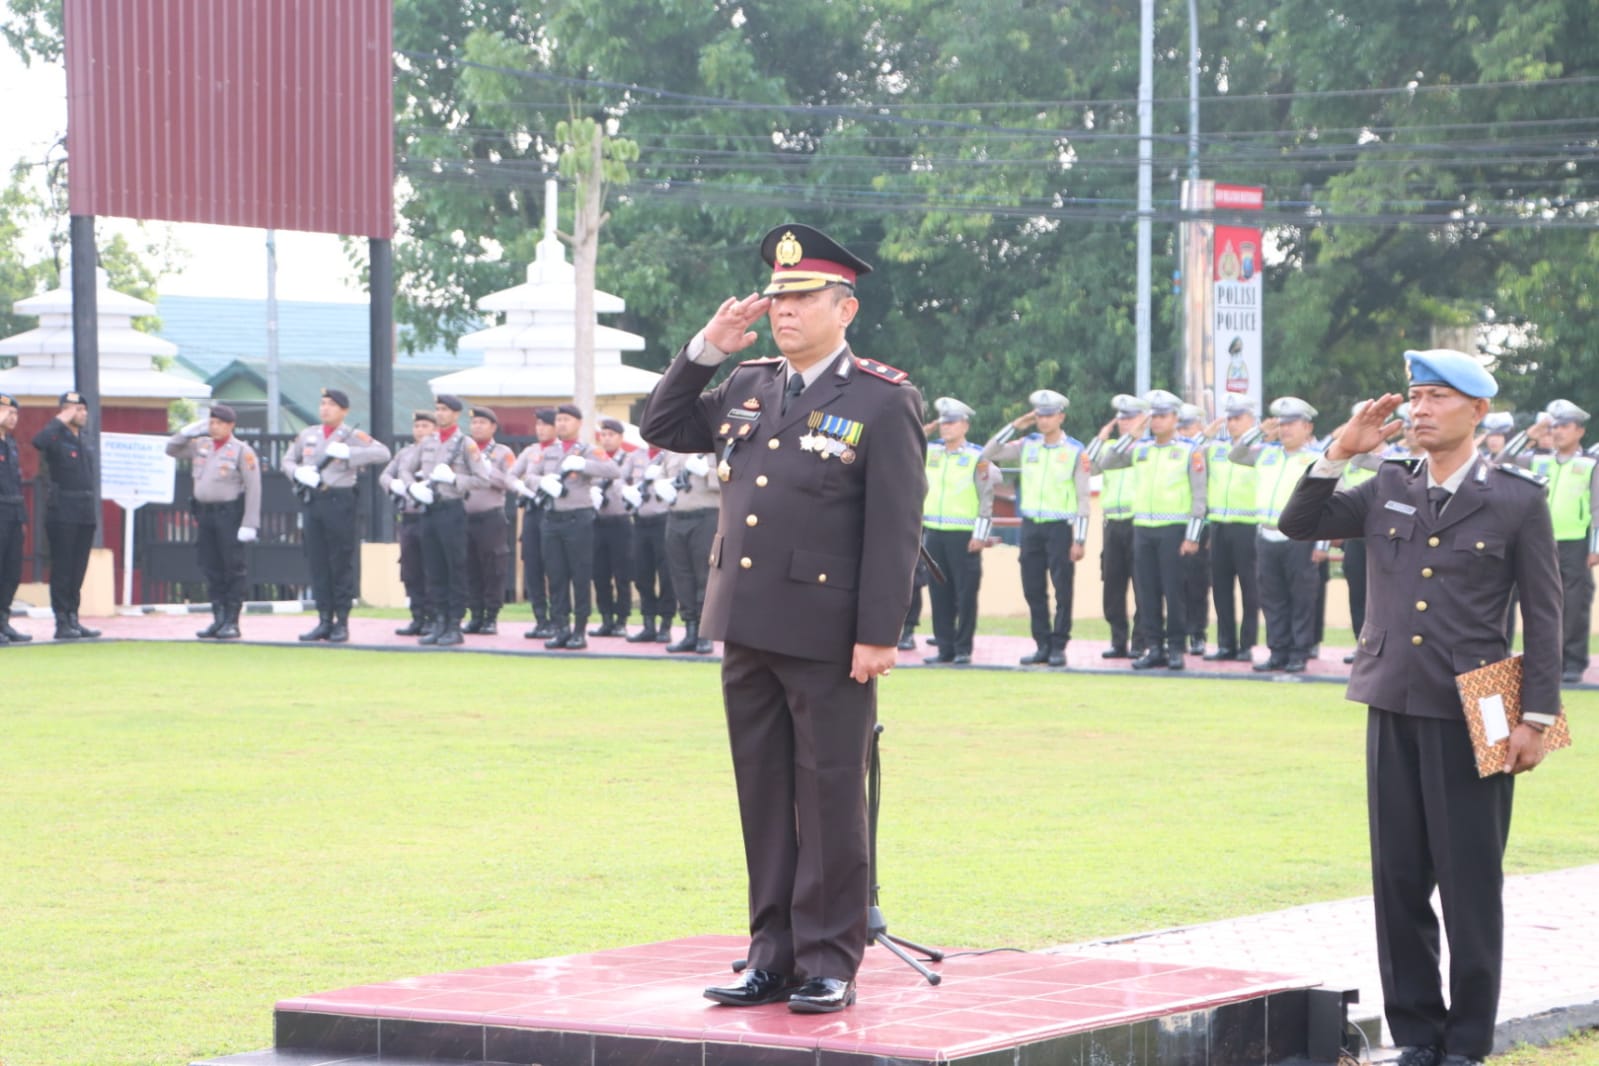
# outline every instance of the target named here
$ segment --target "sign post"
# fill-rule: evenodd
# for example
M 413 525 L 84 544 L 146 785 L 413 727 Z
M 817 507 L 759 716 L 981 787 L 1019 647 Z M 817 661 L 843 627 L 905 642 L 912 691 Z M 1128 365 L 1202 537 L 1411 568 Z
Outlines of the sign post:
M 134 552 L 134 515 L 137 509 L 147 503 L 171 504 L 175 497 L 176 460 L 165 453 L 166 437 L 116 433 L 101 433 L 101 490 L 103 498 L 110 499 L 124 509 L 123 578 L 122 601 L 124 605 L 132 605 L 132 583 Z

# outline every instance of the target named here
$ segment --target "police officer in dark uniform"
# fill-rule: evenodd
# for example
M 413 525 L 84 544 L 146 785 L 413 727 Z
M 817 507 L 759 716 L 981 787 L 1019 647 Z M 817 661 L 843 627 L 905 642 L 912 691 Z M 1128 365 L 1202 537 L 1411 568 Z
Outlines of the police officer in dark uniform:
M 673 619 L 677 611 L 677 599 L 667 547 L 667 531 L 670 519 L 671 500 L 663 499 L 654 489 L 654 484 L 665 476 L 664 464 L 669 454 L 653 445 L 634 453 L 634 477 L 620 490 L 634 517 L 635 533 L 634 581 L 638 591 L 643 624 L 641 630 L 625 637 L 629 643 L 656 642 L 670 644 Z
M 520 538 L 524 572 L 524 590 L 533 614 L 535 625 L 523 634 L 526 639 L 547 639 L 553 635 L 554 628 L 549 618 L 548 584 L 542 549 L 542 521 L 545 511 L 538 493 L 530 483 L 538 480 L 537 468 L 541 464 L 544 450 L 556 439 L 555 428 L 556 410 L 552 407 L 543 407 L 535 411 L 535 442 L 524 449 L 513 465 L 509 481 L 510 488 L 517 494 L 522 516 L 522 525 Z
M 542 521 L 542 549 L 550 586 L 552 635 L 543 645 L 550 650 L 580 650 L 587 647 L 586 629 L 591 608 L 596 505 L 593 492 L 602 482 L 621 477 L 621 467 L 601 450 L 580 439 L 584 415 L 574 403 L 557 406 L 555 441 L 546 448 L 533 472 L 538 474 L 539 491 L 543 494 L 545 511 Z
M 424 633 L 426 620 L 425 595 L 426 584 L 421 533 L 424 508 L 409 492 L 409 483 L 398 475 L 401 463 L 411 459 L 422 440 L 436 432 L 437 426 L 433 409 L 418 409 L 413 412 L 412 443 L 400 449 L 379 475 L 379 485 L 394 497 L 396 509 L 396 536 L 399 547 L 399 560 L 401 580 L 407 596 L 411 617 L 409 624 L 395 629 L 396 635 L 419 636 Z
M 26 521 L 26 514 L 21 483 L 20 456 L 13 434 L 20 412 L 18 403 L 12 395 L 0 393 L 0 646 L 31 641 L 31 636 L 14 629 L 10 623 L 11 607 L 20 582 L 22 563 L 22 545 Z
M 506 507 L 510 471 L 516 458 L 511 448 L 494 439 L 499 426 L 496 413 L 487 406 L 477 405 L 470 408 L 470 433 L 488 468 L 486 483 L 470 487 L 464 502 L 467 519 L 467 601 L 471 618 L 463 628 L 464 634 L 497 635 L 497 617 L 503 606 L 510 561 L 509 526 Z
M 865 774 L 875 723 L 876 678 L 891 670 L 910 595 L 926 487 L 920 396 L 902 371 L 852 354 L 844 336 L 859 307 L 853 287 L 868 265 L 814 228 L 791 222 L 768 232 L 760 251 L 774 273 L 763 294 L 727 300 L 672 363 L 646 403 L 640 430 L 650 443 L 681 453 L 715 452 L 724 495 L 712 549 L 702 632 L 724 642 L 722 681 L 747 859 L 751 933 L 748 967 L 735 983 L 706 989 L 707 998 L 735 1007 L 787 1000 L 790 1010 L 803 1013 L 840 1011 L 855 1001 L 855 977 L 866 946 L 870 893 Z M 781 357 L 743 362 L 719 386 L 702 394 L 723 360 L 757 341 L 752 326 L 768 316 Z
M 633 450 L 623 445 L 624 426 L 618 419 L 606 417 L 600 420 L 597 435 L 601 452 L 618 465 L 622 473 L 616 478 L 603 480 L 590 491 L 596 502 L 592 577 L 595 593 L 595 602 L 602 624 L 589 632 L 589 636 L 627 636 L 626 623 L 630 613 L 634 558 L 633 505 L 622 496 L 623 488 L 637 480 L 639 474 Z
M 32 446 L 38 450 L 49 477 L 45 526 L 51 561 L 49 585 L 55 624 L 55 639 L 64 640 L 99 637 L 99 631 L 83 627 L 78 619 L 81 588 L 93 543 L 98 514 L 99 463 L 88 437 L 82 433 L 88 418 L 87 406 L 81 394 L 69 391 L 60 395 L 58 415 L 33 437 Z
M 1535 767 L 1543 756 L 1542 730 L 1554 721 L 1560 705 L 1561 588 L 1552 525 L 1541 478 L 1510 465 L 1497 466 L 1476 453 L 1472 436 L 1498 386 L 1477 360 L 1456 351 L 1407 352 L 1412 430 L 1425 458 L 1385 462 L 1376 476 L 1350 491 L 1334 492 L 1346 461 L 1377 446 L 1396 425 L 1387 422 L 1402 398 L 1391 394 L 1371 402 L 1349 421 L 1299 483 L 1279 518 L 1279 529 L 1295 539 L 1366 537 L 1371 575 L 1366 616 L 1347 697 L 1369 705 L 1367 732 L 1368 798 L 1378 950 L 1386 1016 L 1404 1066 L 1464 1066 L 1484 1060 L 1493 1048 L 1503 949 L 1502 860 L 1510 823 L 1515 774 Z M 1521 722 L 1509 733 L 1508 773 L 1479 778 L 1455 676 L 1507 657 L 1504 622 L 1512 587 L 1520 589 L 1526 631 Z M 1429 901 L 1435 885 L 1439 889 L 1450 956 L 1447 1006 L 1439 971 L 1439 926 Z
M 239 618 L 246 591 L 246 566 L 244 544 L 256 542 L 260 525 L 261 471 L 254 448 L 233 436 L 237 416 L 232 406 L 215 404 L 208 419 L 185 426 L 169 438 L 164 451 L 174 458 L 192 463 L 193 494 L 191 504 L 198 528 L 197 554 L 212 606 L 212 623 L 195 634 L 200 639 L 239 639 Z
M 303 505 L 305 551 L 310 568 L 313 597 L 319 614 L 319 624 L 298 638 L 306 642 L 324 640 L 335 643 L 348 642 L 348 616 L 356 596 L 356 570 L 359 535 L 356 491 L 360 467 L 387 463 L 391 455 L 388 446 L 346 423 L 350 402 L 347 394 L 336 388 L 323 388 L 319 403 L 319 424 L 305 428 L 282 456 L 281 468 L 296 486 Z

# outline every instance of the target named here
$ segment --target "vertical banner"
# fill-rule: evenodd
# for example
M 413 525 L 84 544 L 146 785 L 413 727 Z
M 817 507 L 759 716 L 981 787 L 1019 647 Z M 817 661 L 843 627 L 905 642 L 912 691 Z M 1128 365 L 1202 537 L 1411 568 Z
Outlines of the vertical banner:
M 1205 407 L 1209 416 L 1220 415 L 1229 396 L 1243 396 L 1252 401 L 1260 412 L 1263 398 L 1262 313 L 1263 283 L 1261 229 L 1217 222 L 1213 218 L 1232 212 L 1262 210 L 1264 201 L 1262 188 L 1201 181 L 1184 185 L 1184 209 L 1206 217 L 1186 224 L 1184 236 L 1185 396 Z
M 1217 225 L 1214 234 L 1214 385 L 1217 408 L 1221 408 L 1229 396 L 1244 396 L 1255 402 L 1258 412 L 1262 396 L 1262 305 L 1263 286 L 1260 265 L 1260 229 Z

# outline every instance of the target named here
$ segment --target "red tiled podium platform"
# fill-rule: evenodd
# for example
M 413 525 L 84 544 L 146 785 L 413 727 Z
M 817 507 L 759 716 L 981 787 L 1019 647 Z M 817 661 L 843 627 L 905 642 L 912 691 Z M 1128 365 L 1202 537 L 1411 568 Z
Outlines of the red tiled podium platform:
M 581 1066 L 910 1066 L 936 1062 L 983 1066 L 1251 1066 L 1305 1055 L 1310 981 L 1280 974 L 1055 954 L 1003 952 L 949 958 L 935 966 L 943 981 L 934 988 L 881 948 L 868 949 L 857 1005 L 836 1015 L 795 1015 L 782 1004 L 756 1008 L 722 1008 L 702 998 L 702 987 L 731 980 L 729 965 L 748 945 L 743 937 L 702 937 L 399 980 L 283 1000 L 275 1008 L 275 1050 L 208 1060 L 203 1065 L 450 1061 Z

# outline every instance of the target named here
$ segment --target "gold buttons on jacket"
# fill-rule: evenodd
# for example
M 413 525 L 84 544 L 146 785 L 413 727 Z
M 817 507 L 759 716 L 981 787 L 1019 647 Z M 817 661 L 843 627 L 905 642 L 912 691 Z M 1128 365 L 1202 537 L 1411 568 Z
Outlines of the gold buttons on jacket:
M 825 573 L 820 573 L 817 579 L 819 583 L 825 584 L 828 579 L 828 575 Z
M 755 479 L 755 484 L 759 487 L 765 487 L 768 483 L 768 478 L 766 475 L 762 474 Z
M 1434 572 L 1432 568 L 1426 567 L 1421 570 L 1421 576 L 1424 578 L 1431 578 Z
M 752 527 L 757 526 L 759 522 L 758 516 L 751 514 L 746 516 L 745 522 L 747 526 Z
M 1419 646 L 1423 644 L 1423 638 L 1420 634 L 1412 636 L 1411 641 L 1413 645 Z
M 749 569 L 753 566 L 751 558 L 746 556 L 740 559 L 740 566 L 745 569 Z
M 1388 532 L 1390 536 L 1394 536 L 1397 532 L 1396 527 L 1390 527 Z
M 1424 612 L 1428 609 L 1428 603 L 1424 600 L 1420 600 L 1416 602 L 1416 610 Z
M 780 439 L 775 437 L 768 440 L 768 448 L 772 450 L 779 448 L 780 444 Z
M 1485 548 L 1485 543 L 1481 541 L 1477 541 L 1475 545 L 1476 549 L 1480 551 Z
M 1433 547 L 1439 546 L 1441 540 L 1437 536 L 1433 536 L 1428 539 L 1428 546 Z

